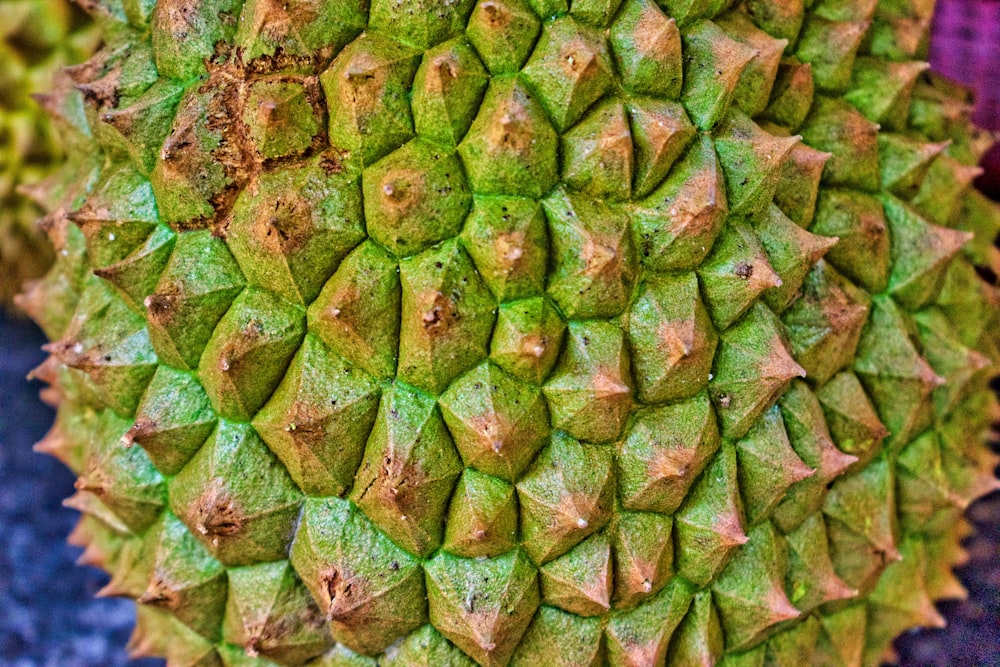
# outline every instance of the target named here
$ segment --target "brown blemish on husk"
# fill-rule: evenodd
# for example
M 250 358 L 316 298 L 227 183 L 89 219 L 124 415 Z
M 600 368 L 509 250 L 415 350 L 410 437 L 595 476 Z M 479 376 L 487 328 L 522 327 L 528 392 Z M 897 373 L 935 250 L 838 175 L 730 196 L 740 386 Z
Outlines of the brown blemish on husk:
M 250 128 L 245 124 L 243 111 L 248 103 L 251 85 L 260 80 L 297 83 L 303 87 L 305 99 L 321 120 L 326 116 L 325 102 L 317 77 L 271 73 L 283 67 L 282 59 L 255 60 L 251 67 L 243 64 L 240 54 L 221 53 L 207 63 L 208 77 L 196 92 L 207 97 L 204 128 L 218 138 L 219 144 L 211 153 L 214 163 L 222 167 L 227 184 L 208 198 L 214 213 L 210 219 L 197 219 L 173 225 L 180 231 L 211 228 L 215 236 L 225 239 L 233 205 L 240 191 L 252 186 L 261 173 L 272 167 L 285 166 L 323 151 L 328 147 L 326 133 L 319 131 L 303 154 L 268 160 L 262 158 L 250 136 Z M 206 166 L 199 150 L 200 113 L 196 105 L 185 108 L 182 104 L 175 122 L 175 129 L 167 138 L 161 150 L 161 160 L 170 163 L 171 171 L 187 176 L 189 181 L 196 182 Z
M 175 589 L 166 580 L 161 573 L 157 572 L 153 576 L 146 591 L 137 599 L 137 603 L 146 604 L 165 609 L 173 610 L 178 608 L 181 603 L 180 597 Z
M 460 318 L 457 306 L 456 299 L 452 296 L 448 296 L 440 292 L 435 292 L 431 298 L 427 308 L 423 310 L 421 320 L 424 331 L 431 335 L 442 336 L 447 334 Z
M 193 524 L 199 533 L 214 540 L 238 534 L 242 529 L 245 522 L 245 513 L 232 496 L 226 491 L 220 488 L 221 480 L 214 479 L 199 497 L 192 506 Z
M 312 237 L 314 228 L 312 214 L 312 206 L 308 200 L 294 192 L 286 192 L 274 202 L 274 210 L 269 214 L 261 215 L 253 229 L 253 234 L 265 249 L 285 255 L 292 255 L 299 251 Z

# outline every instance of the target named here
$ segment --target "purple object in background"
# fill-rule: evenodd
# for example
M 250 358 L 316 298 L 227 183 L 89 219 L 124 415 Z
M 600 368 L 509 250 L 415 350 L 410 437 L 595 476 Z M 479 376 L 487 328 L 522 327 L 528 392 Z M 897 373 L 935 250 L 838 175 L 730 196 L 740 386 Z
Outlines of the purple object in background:
M 1000 130 L 1000 0 L 937 0 L 933 24 L 929 59 L 935 71 L 973 89 L 976 95 L 976 105 L 973 119 L 976 124 L 986 129 Z

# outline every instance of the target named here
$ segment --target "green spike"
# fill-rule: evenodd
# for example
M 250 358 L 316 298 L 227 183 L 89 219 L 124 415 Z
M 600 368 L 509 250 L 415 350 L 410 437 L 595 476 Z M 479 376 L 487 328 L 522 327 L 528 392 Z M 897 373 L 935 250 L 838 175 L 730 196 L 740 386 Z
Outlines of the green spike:
M 731 218 L 708 256 L 697 271 L 708 309 L 717 328 L 722 332 L 727 329 L 756 303 L 765 291 L 782 286 L 782 281 L 772 266 L 760 239 L 751 226 L 737 219 Z
M 891 237 L 892 267 L 889 279 L 888 291 L 902 306 L 914 311 L 926 306 L 937 298 L 944 275 L 951 260 L 972 236 L 968 233 L 930 224 L 902 202 L 885 194 L 882 198 Z
M 606 321 L 569 322 L 565 347 L 558 366 L 543 388 L 552 419 L 553 426 L 564 430 L 573 437 L 592 442 L 606 442 L 616 440 L 624 428 L 632 403 L 631 375 L 623 333 L 618 326 Z
M 335 352 L 379 378 L 391 377 L 395 374 L 399 333 L 401 291 L 398 265 L 392 257 L 373 242 L 369 241 L 362 244 L 344 259 L 308 310 L 308 328 Z
M 780 322 L 763 304 L 757 304 L 737 324 L 721 334 L 720 348 L 716 356 L 713 379 L 709 384 L 708 391 L 716 407 L 723 437 L 738 438 L 745 434 L 760 415 L 777 400 L 795 377 L 805 377 L 805 372 L 793 359 L 783 338 Z
M 686 579 L 702 586 L 711 582 L 731 558 L 748 539 L 743 528 L 742 507 L 737 480 L 737 466 L 735 450 L 731 444 L 723 443 L 722 447 L 699 480 L 687 495 L 676 516 L 674 528 L 677 548 L 676 561 L 677 572 Z
M 717 23 L 729 37 L 757 51 L 757 53 L 742 72 L 734 94 L 734 106 L 747 115 L 754 116 L 759 114 L 767 107 L 783 52 L 788 44 L 788 39 L 775 38 L 757 27 L 745 13 L 733 12 L 719 19 Z
M 448 554 L 440 554 L 426 564 L 426 572 L 431 623 L 444 635 L 484 667 L 500 667 L 507 664 L 530 623 L 539 603 L 539 596 L 536 570 L 522 550 L 516 550 L 491 559 L 460 559 Z
M 752 526 L 768 518 L 777 505 L 786 497 L 786 492 L 795 484 L 815 474 L 816 470 L 806 466 L 791 447 L 779 406 L 774 406 L 765 413 L 742 439 L 736 442 L 738 480 L 745 508 L 747 523 Z
M 577 22 L 571 17 L 563 16 L 545 24 L 540 38 L 527 62 L 522 69 L 522 75 L 535 91 L 557 130 L 563 132 L 575 124 L 591 104 L 608 92 L 612 84 L 612 65 L 603 34 Z
M 222 416 L 238 420 L 248 419 L 263 405 L 279 383 L 288 365 L 302 341 L 305 333 L 305 317 L 301 310 L 281 300 L 272 293 L 263 289 L 250 288 L 241 293 L 219 323 L 208 342 L 199 363 L 199 378 L 206 390 L 215 410 Z
M 902 131 L 906 129 L 912 92 L 918 76 L 928 69 L 929 65 L 923 62 L 888 62 L 867 57 L 861 57 L 856 60 L 853 70 L 850 90 L 844 95 L 845 99 L 856 107 L 871 121 L 877 123 L 888 131 Z
M 632 512 L 622 511 L 617 514 L 613 526 L 614 592 L 613 603 L 616 610 L 632 607 L 657 594 L 671 581 L 674 573 L 673 562 L 672 521 L 670 517 L 650 512 Z
M 227 566 L 250 564 L 283 558 L 292 538 L 302 501 L 300 493 L 282 467 L 249 425 L 220 420 L 217 430 L 169 484 L 170 509 L 207 548 L 214 557 Z
M 831 154 L 813 149 L 804 143 L 796 143 L 782 164 L 781 171 L 773 201 L 791 220 L 801 227 L 808 228 L 814 217 L 821 176 Z
M 824 503 L 823 512 L 826 517 L 831 559 L 837 576 L 863 596 L 871 592 L 887 565 L 901 558 L 897 545 L 897 533 L 895 503 L 895 477 L 891 464 L 881 456 L 861 470 L 838 480 L 834 483 Z
M 488 76 L 475 51 L 462 38 L 456 38 L 426 52 L 414 77 L 411 103 L 415 129 L 418 136 L 450 146 L 457 146 L 472 123 L 488 82 Z M 516 13 L 519 6 L 517 0 L 508 0 L 502 3 L 485 0 L 473 12 L 480 12 L 479 7 L 492 6 L 502 13 L 509 7 Z M 484 9 L 483 14 L 489 18 L 490 13 Z M 469 38 L 474 42 L 473 36 L 470 29 Z
M 781 316 L 790 342 L 790 349 L 794 358 L 807 372 L 807 377 L 817 385 L 823 385 L 835 374 L 850 365 L 870 309 L 870 298 L 867 293 L 850 282 L 824 261 L 820 260 L 804 278 L 801 294 Z
M 464 224 L 462 235 L 463 244 L 472 257 L 480 274 L 498 301 L 503 302 L 542 294 L 544 290 L 547 265 L 549 240 L 545 217 L 539 203 L 530 199 L 507 197 L 475 197 L 472 209 Z
M 862 193 L 844 190 L 828 190 L 821 193 L 817 201 L 816 216 L 810 229 L 812 233 L 840 239 L 827 253 L 824 258 L 847 277 L 872 293 L 882 292 L 887 286 L 891 262 L 889 226 L 882 205 L 878 199 Z
M 620 314 L 626 307 L 634 277 L 634 255 L 630 241 L 628 218 L 624 211 L 611 207 L 599 200 L 559 189 L 542 202 L 548 222 L 552 246 L 552 267 L 547 282 L 547 292 L 569 319 L 607 318 Z
M 704 389 L 710 378 L 712 361 L 717 345 L 718 337 L 700 297 L 697 278 L 694 274 L 650 278 L 642 287 L 629 313 L 628 335 L 638 399 L 648 404 L 684 398 Z
M 859 594 L 836 575 L 829 553 L 826 525 L 820 513 L 813 513 L 800 526 L 786 536 L 789 552 L 788 568 L 785 574 L 785 590 L 788 598 L 797 609 L 806 614 L 826 603 L 854 598 Z
M 608 523 L 610 519 L 614 492 L 612 476 L 612 457 L 608 448 L 582 444 L 563 434 L 556 434 L 549 445 L 536 459 L 532 467 L 524 474 L 516 485 L 521 509 L 521 521 L 522 543 L 534 562 L 541 564 L 560 556 Z
M 432 625 L 428 624 L 407 636 L 400 642 L 389 647 L 379 664 L 388 667 L 474 667 L 475 663 L 460 649 L 443 637 Z
M 212 409 L 207 395 L 195 376 L 189 373 L 161 365 L 157 369 L 137 409 L 134 423 L 121 438 L 121 444 L 128 448 L 137 442 L 146 451 L 154 465 L 164 474 L 175 475 L 206 440 L 215 428 L 217 417 Z
M 711 667 L 721 662 L 724 648 L 723 633 L 718 614 L 712 602 L 712 594 L 709 589 L 696 594 L 692 603 L 671 642 L 667 664 L 686 665 L 692 667 Z
M 510 72 L 517 72 L 524 64 L 531 53 L 540 29 L 540 22 L 524 0 L 480 0 L 473 10 L 466 28 L 466 36 L 484 61 L 487 68 L 493 75 Z M 456 85 L 456 92 L 460 90 Z
M 241 646 L 248 656 L 264 658 L 282 664 L 305 662 L 328 649 L 333 643 L 325 618 L 287 560 L 231 569 L 228 573 L 229 586 L 223 635 L 227 642 Z
M 883 132 L 878 137 L 881 178 L 883 187 L 902 199 L 910 199 L 916 195 L 930 165 L 947 147 L 947 142 L 935 143 L 924 143 L 903 135 Z
M 443 538 L 443 520 L 454 485 L 462 471 L 461 461 L 433 399 L 410 386 L 397 382 L 383 393 L 361 464 L 354 475 L 355 479 L 350 498 L 376 525 L 399 545 L 416 555 L 426 557 L 439 547 Z
M 562 137 L 563 171 L 563 180 L 569 188 L 585 192 L 595 198 L 616 201 L 628 199 L 630 195 L 634 165 L 634 154 L 632 136 L 624 106 L 619 101 L 607 101 L 598 105 Z
M 549 435 L 549 416 L 541 392 L 536 388 L 508 375 L 497 366 L 484 362 L 455 381 L 439 399 L 441 411 L 465 465 L 512 482 L 517 480 L 546 442 Z
M 333 162 L 333 155 L 323 154 L 293 171 L 281 171 L 260 176 L 252 191 L 246 190 L 236 198 L 227 230 L 226 242 L 249 282 L 269 289 L 288 301 L 306 305 L 315 299 L 323 285 L 348 253 L 365 238 L 365 217 L 362 211 L 361 189 L 357 176 L 349 167 Z M 375 214 L 370 214 L 367 220 L 370 233 L 376 227 Z
M 419 560 L 398 547 L 382 533 L 352 503 L 334 498 L 306 500 L 290 553 L 290 562 L 328 620 L 334 639 L 354 651 L 369 654 L 383 651 L 399 637 L 415 630 L 427 622 L 427 600 L 424 581 L 424 572 Z
M 651 511 L 670 514 L 676 511 L 687 494 L 691 485 L 719 447 L 719 439 L 715 414 L 704 392 L 689 399 L 664 406 L 650 407 L 638 412 L 628 434 L 620 445 L 618 453 L 620 476 L 619 493 L 625 509 Z
M 845 101 L 817 95 L 812 108 L 804 123 L 798 130 L 804 142 L 813 148 L 831 154 L 823 172 L 823 183 L 836 187 L 847 187 L 871 192 L 878 191 L 880 182 L 877 137 L 879 128 Z
M 605 632 L 609 665 L 616 667 L 638 664 L 661 664 L 665 659 L 672 634 L 683 619 L 691 603 L 694 592 L 691 587 L 680 579 L 675 579 L 656 596 L 631 610 L 617 611 L 609 618 Z
M 472 190 L 475 194 L 508 195 L 540 197 L 549 191 L 558 179 L 558 167 L 556 158 L 557 134 L 548 121 L 544 110 L 520 78 L 499 78 L 491 81 L 476 118 L 458 149 Z
M 726 649 L 734 651 L 745 650 L 759 643 L 775 631 L 778 624 L 799 617 L 800 613 L 789 601 L 784 592 L 784 575 L 787 559 L 787 544 L 770 523 L 763 523 L 749 531 L 747 544 L 737 552 L 712 585 L 713 596 L 724 632 Z
M 845 90 L 850 83 L 856 55 L 870 24 L 869 20 L 837 19 L 829 19 L 818 13 L 812 13 L 804 22 L 796 49 L 795 55 L 804 62 L 811 63 L 817 87 L 822 90 L 833 93 Z
M 466 558 L 490 557 L 505 553 L 517 545 L 518 506 L 514 486 L 499 479 L 467 468 L 462 474 L 453 493 L 446 524 L 446 530 L 442 548 L 449 553 Z
M 291 362 L 283 379 L 266 404 L 257 412 L 252 421 L 253 427 L 283 464 L 291 477 L 304 493 L 323 496 L 343 495 L 352 484 L 365 448 L 365 443 L 375 421 L 380 390 L 373 379 L 332 352 L 316 336 L 307 335 L 302 346 Z
M 632 209 L 631 224 L 636 252 L 642 265 L 652 272 L 662 272 L 694 269 L 703 261 L 722 228 L 728 212 L 724 176 L 711 139 L 707 134 L 702 134 L 690 147 L 662 184 Z
M 871 397 L 880 417 L 890 432 L 889 446 L 901 445 L 930 425 L 932 419 L 931 394 L 946 381 L 936 374 L 919 352 L 910 336 L 909 323 L 899 308 L 885 296 L 873 297 L 872 315 L 859 343 L 854 368 Z
M 881 449 L 881 442 L 891 434 L 889 429 L 883 424 L 857 376 L 849 371 L 844 371 L 836 375 L 816 391 L 817 395 L 834 441 L 838 447 L 851 456 L 857 457 L 862 464 L 877 454 Z
M 692 26 L 682 35 L 685 66 L 681 99 L 696 126 L 703 131 L 711 131 L 728 112 L 743 73 L 758 53 L 755 49 L 731 38 L 717 25 L 709 21 L 700 21 Z M 684 16 L 671 10 L 667 14 L 684 23 Z
M 622 78 L 622 84 L 629 92 L 664 99 L 677 99 L 680 94 L 683 76 L 682 61 L 681 35 L 674 18 L 668 18 L 653 0 L 625 0 L 611 28 L 609 37 L 615 61 Z
M 541 606 L 511 659 L 510 667 L 530 667 L 541 665 L 556 667 L 597 667 L 606 664 L 605 648 L 602 639 L 603 631 L 601 619 L 580 617 L 553 607 Z
M 543 565 L 540 570 L 541 602 L 581 616 L 601 616 L 611 609 L 612 579 L 613 573 L 611 543 L 604 532 L 592 536 L 563 555 Z
M 820 402 L 803 381 L 796 379 L 779 403 L 789 439 L 790 444 L 801 461 L 815 472 L 811 476 L 805 477 L 792 486 L 773 514 L 774 523 L 785 533 L 790 533 L 822 506 L 829 484 L 856 462 L 857 458 L 838 449 L 830 435 Z
M 369 14 L 369 25 L 372 30 L 382 32 L 396 31 L 404 38 L 406 42 L 419 49 L 427 49 L 462 32 L 473 8 L 474 0 L 459 0 L 455 2 L 447 0 L 371 0 Z

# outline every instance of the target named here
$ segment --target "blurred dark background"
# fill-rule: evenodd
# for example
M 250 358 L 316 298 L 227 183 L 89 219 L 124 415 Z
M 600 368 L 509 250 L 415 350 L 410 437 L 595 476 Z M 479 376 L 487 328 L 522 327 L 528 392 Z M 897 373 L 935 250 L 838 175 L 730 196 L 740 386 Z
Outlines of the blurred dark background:
M 162 667 L 162 660 L 148 659 L 129 661 L 124 649 L 135 620 L 132 601 L 94 598 L 95 593 L 107 582 L 107 576 L 96 569 L 74 565 L 82 550 L 64 542 L 76 520 L 76 512 L 62 506 L 62 499 L 73 493 L 73 475 L 56 460 L 32 453 L 31 445 L 45 435 L 54 413 L 37 399 L 39 384 L 24 381 L 28 372 L 42 361 L 44 337 L 29 321 L 0 312 L 0 667 Z M 937 606 L 948 621 L 947 629 L 910 631 L 895 642 L 899 667 L 1000 667 L 1000 493 L 995 493 L 969 507 L 967 515 L 976 530 L 965 542 L 970 560 L 956 571 L 970 594 L 966 601 L 943 601 Z M 1000 0 L 938 0 L 930 57 L 934 70 L 977 90 L 976 121 L 983 127 L 1000 131 Z M 1000 143 L 982 160 L 985 171 L 976 186 L 1000 201 Z

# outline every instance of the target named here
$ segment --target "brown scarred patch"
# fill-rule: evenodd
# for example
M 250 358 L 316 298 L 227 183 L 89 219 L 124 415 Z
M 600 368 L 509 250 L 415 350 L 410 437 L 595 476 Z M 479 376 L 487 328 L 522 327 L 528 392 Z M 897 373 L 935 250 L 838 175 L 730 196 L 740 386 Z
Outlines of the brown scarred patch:
M 180 288 L 175 284 L 169 283 L 162 289 L 147 296 L 143 303 L 146 308 L 147 315 L 154 324 L 167 329 L 177 313 L 181 298 Z
M 492 124 L 488 133 L 488 139 L 492 149 L 507 151 L 517 155 L 527 155 L 530 151 L 534 136 L 533 126 L 526 107 L 515 98 L 504 102 L 494 115 Z
M 164 609 L 173 610 L 178 608 L 181 603 L 180 597 L 174 587 L 169 583 L 161 572 L 156 572 L 153 576 L 146 591 L 137 599 L 138 603 L 150 605 Z
M 156 422 L 146 417 L 139 417 L 120 440 L 121 445 L 127 448 L 132 447 L 137 441 L 141 443 L 142 440 L 148 436 L 156 433 L 157 426 Z
M 344 163 L 349 157 L 348 153 L 337 148 L 332 147 L 323 152 L 319 162 L 320 168 L 329 176 L 339 174 L 344 171 Z
M 444 336 L 453 327 L 460 318 L 455 299 L 440 292 L 435 292 L 429 301 L 429 307 L 424 309 L 421 318 L 423 329 L 430 335 Z
M 597 55 L 589 45 L 579 39 L 574 39 L 565 43 L 560 50 L 560 56 L 558 61 L 565 75 L 572 80 L 588 79 L 597 76 L 600 68 Z
M 239 335 L 227 340 L 222 348 L 217 365 L 218 369 L 224 373 L 237 372 L 240 365 L 246 355 L 258 348 L 264 335 L 264 328 L 263 323 L 256 319 L 251 319 L 243 327 Z
M 743 261 L 739 261 L 735 266 L 734 271 L 735 275 L 744 279 L 752 278 L 754 271 L 753 265 Z
M 260 216 L 253 227 L 253 234 L 264 248 L 288 256 L 295 254 L 312 238 L 314 230 L 312 206 L 307 199 L 293 191 L 285 193 L 276 200 L 270 215 L 264 214 Z
M 248 102 L 251 84 L 261 80 L 286 81 L 302 84 L 306 99 L 323 127 L 326 113 L 325 101 L 317 76 L 273 73 L 287 68 L 288 62 L 272 59 L 267 67 L 256 61 L 249 66 L 242 63 L 240 54 L 227 52 L 207 62 L 208 76 L 196 92 L 203 97 L 200 103 L 181 104 L 171 133 L 164 142 L 160 157 L 170 171 L 192 184 L 207 183 L 203 173 L 208 168 L 221 168 L 225 184 L 216 191 L 204 193 L 213 209 L 213 216 L 186 221 L 173 226 L 180 231 L 211 228 L 214 236 L 225 239 L 232 209 L 238 194 L 254 183 L 261 173 L 271 168 L 281 167 L 323 151 L 328 147 L 326 132 L 318 132 L 304 154 L 264 161 L 256 148 L 244 119 L 244 110 Z M 203 134 L 207 132 L 218 141 L 210 155 L 212 164 L 206 164 Z
M 320 574 L 320 589 L 327 611 L 326 617 L 327 621 L 336 621 L 350 628 L 354 627 L 365 617 L 367 592 L 367 582 L 346 571 L 333 567 Z
M 393 169 L 387 172 L 380 185 L 380 195 L 383 205 L 383 210 L 398 219 L 404 217 L 424 201 L 426 192 L 425 174 L 420 171 L 408 169 Z
M 511 22 L 512 17 L 510 12 L 507 7 L 499 3 L 488 0 L 487 2 L 481 3 L 480 7 L 485 15 L 487 24 L 491 29 L 498 30 L 506 28 Z
M 221 488 L 222 480 L 214 479 L 196 500 L 189 511 L 191 522 L 200 534 L 216 540 L 221 537 L 226 537 L 238 534 L 243 528 L 245 521 L 245 513 L 235 500 L 226 490 Z

